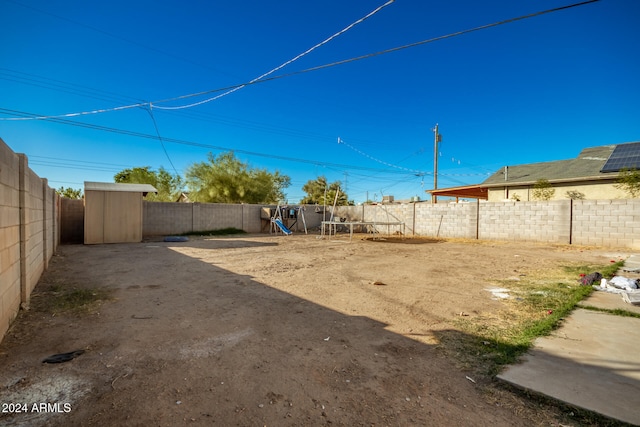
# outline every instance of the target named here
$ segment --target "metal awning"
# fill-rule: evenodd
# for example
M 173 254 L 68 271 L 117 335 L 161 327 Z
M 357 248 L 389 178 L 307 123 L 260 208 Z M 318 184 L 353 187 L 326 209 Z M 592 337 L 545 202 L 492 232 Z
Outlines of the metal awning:
M 425 191 L 433 196 L 443 197 L 468 198 L 487 200 L 488 198 L 488 188 L 480 184 L 475 185 L 461 186 L 457 187 L 453 187 L 438 189 L 427 190 Z

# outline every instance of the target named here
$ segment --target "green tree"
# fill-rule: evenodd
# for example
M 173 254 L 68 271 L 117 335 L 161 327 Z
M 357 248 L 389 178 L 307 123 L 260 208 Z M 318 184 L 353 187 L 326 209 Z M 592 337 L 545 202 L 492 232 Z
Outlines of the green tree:
M 533 199 L 547 201 L 552 199 L 555 193 L 555 190 L 547 179 L 541 178 L 536 181 L 533 187 L 532 195 L 533 195 Z
M 147 195 L 146 200 L 151 201 L 176 201 L 183 187 L 183 183 L 182 178 L 178 175 L 173 175 L 161 167 L 156 171 L 151 170 L 149 165 L 144 167 L 136 167 L 120 171 L 114 177 L 115 183 L 128 183 L 149 184 L 155 187 L 158 192 L 157 194 L 151 193 Z
M 302 188 L 303 191 L 308 194 L 300 201 L 304 204 L 333 205 L 336 197 L 336 193 L 339 189 L 338 199 L 336 204 L 341 206 L 350 205 L 354 205 L 353 201 L 348 201 L 348 195 L 342 191 L 340 187 L 341 183 L 338 181 L 328 184 L 325 176 L 320 176 L 314 180 L 309 180 Z
M 277 203 L 284 200 L 284 189 L 290 186 L 290 178 L 277 171 L 272 173 L 264 169 L 250 168 L 248 164 L 242 162 L 236 158 L 233 152 L 226 152 L 216 156 L 209 152 L 208 161 L 191 164 L 187 170 L 185 180 L 189 190 L 189 196 L 193 201 L 215 203 L 249 203 L 253 204 L 268 203 Z
M 616 186 L 615 187 L 622 190 L 626 192 L 633 198 L 640 196 L 640 172 L 636 169 L 622 169 L 619 173 Z
M 56 190 L 56 191 L 60 196 L 65 197 L 71 199 L 80 199 L 83 197 L 83 193 L 81 189 L 74 189 L 70 187 L 66 188 L 63 186 Z

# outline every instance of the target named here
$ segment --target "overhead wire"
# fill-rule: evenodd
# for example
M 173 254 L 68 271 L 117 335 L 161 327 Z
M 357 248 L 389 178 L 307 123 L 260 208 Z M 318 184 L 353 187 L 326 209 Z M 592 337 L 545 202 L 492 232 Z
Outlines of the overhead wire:
M 166 142 L 223 151 L 231 151 L 237 153 L 286 161 L 316 165 L 323 166 L 331 166 L 344 169 L 353 169 L 392 173 L 397 173 L 396 171 L 392 171 L 380 169 L 313 160 L 297 158 L 279 155 L 263 153 L 247 150 L 202 143 L 173 138 L 164 137 L 163 140 Z M 76 121 L 60 118 L 51 118 L 46 121 L 63 124 L 126 135 L 136 137 L 157 140 L 158 136 L 139 132 Z M 0 114 L 8 114 L 24 116 L 29 116 L 34 114 L 15 110 L 0 108 Z
M 130 101 L 145 102 L 142 100 L 129 98 L 119 94 L 63 81 L 4 68 L 0 68 L 0 79 L 7 80 L 71 94 L 84 97 L 109 101 L 126 99 Z M 324 135 L 312 132 L 280 127 L 244 119 L 232 118 L 201 111 L 187 110 L 177 110 L 175 111 L 163 111 L 159 114 L 167 114 L 208 122 L 220 123 L 237 127 L 293 137 L 325 141 L 331 135 Z M 156 110 L 153 115 L 158 116 Z
M 400 174 L 409 176 L 415 176 L 415 174 L 400 170 L 375 168 L 327 162 L 284 156 L 241 149 L 202 143 L 173 138 L 161 137 L 155 135 L 122 129 L 64 119 L 48 119 L 47 121 L 119 134 L 135 137 L 157 140 L 161 139 L 165 142 L 216 150 L 223 151 L 230 151 L 251 156 L 261 157 L 287 161 L 297 163 L 309 164 L 330 168 L 337 168 L 337 171 L 341 173 L 346 169 L 351 170 L 359 170 L 379 173 Z M 27 116 L 34 113 L 29 113 L 15 110 L 11 110 L 0 108 L 0 114 L 10 114 Z M 453 174 L 439 173 L 439 176 L 468 176 L 471 174 Z M 52 158 L 41 156 L 30 156 L 33 157 L 39 157 L 47 159 L 56 159 L 64 161 L 71 161 L 67 159 Z M 423 176 L 432 175 L 432 172 L 426 171 L 422 171 Z M 358 174 L 351 172 L 352 176 L 358 176 Z M 125 165 L 121 165 L 125 167 L 132 167 Z M 363 176 L 366 178 L 371 176 Z
M 172 161 L 165 146 L 163 139 L 161 135 L 154 115 L 152 110 L 154 105 L 150 103 L 147 109 L 146 109 L 153 123 L 156 134 L 161 144 L 163 150 L 168 160 L 176 175 L 180 175 L 179 174 Z
M 220 98 L 263 80 L 268 76 L 279 70 L 303 57 L 334 39 L 375 14 L 396 0 L 388 0 L 386 3 L 336 33 L 291 59 L 254 79 L 246 83 L 231 86 L 220 91 L 225 91 L 218 95 L 189 105 L 164 107 L 157 104 L 170 101 L 166 100 L 151 102 L 144 102 L 106 109 L 98 109 L 89 111 L 50 116 L 44 116 L 37 118 L 0 118 L 0 120 L 14 120 L 19 121 L 50 118 L 68 118 L 86 115 L 90 115 L 140 107 L 150 107 L 155 104 L 155 108 L 166 110 L 177 110 L 190 108 L 204 104 Z M 172 100 L 184 99 L 179 97 Z
M 62 92 L 84 97 L 106 101 L 121 103 L 135 101 L 141 102 L 142 100 L 104 90 L 52 78 L 6 68 L 0 66 L 0 79 L 11 81 L 24 84 Z
M 591 3 L 598 2 L 601 0 L 588 0 L 581 2 L 536 12 L 525 15 L 475 27 L 420 41 L 355 57 L 305 69 L 261 79 L 256 81 L 230 86 L 222 89 L 215 89 L 162 100 L 155 102 L 160 103 L 169 102 L 187 98 L 206 95 L 210 93 L 231 89 L 240 86 L 246 86 L 275 80 L 320 70 L 381 55 L 419 46 L 437 41 L 462 35 L 518 21 L 556 12 L 567 9 L 582 6 Z
M 263 83 L 320 70 L 345 64 L 411 48 L 438 41 L 514 22 L 585 5 L 601 1 L 602 0 L 587 0 L 581 2 L 549 9 L 532 13 L 471 28 L 396 47 L 342 60 L 337 61 L 284 74 L 273 76 L 220 88 L 213 89 L 150 102 L 138 103 L 116 107 L 99 109 L 89 111 L 55 115 L 31 117 L 16 117 L 0 118 L 0 121 L 17 120 L 42 120 L 56 118 L 67 118 L 122 110 L 135 108 L 144 107 L 152 102 L 158 109 L 158 104 L 176 101 L 193 97 L 202 96 L 217 92 L 221 92 L 256 84 Z
M 338 145 L 342 144 L 348 147 L 357 153 L 373 161 L 384 165 L 390 167 L 408 172 L 415 173 L 425 173 L 422 171 L 415 170 L 408 168 L 404 167 L 395 165 L 381 160 L 369 155 L 347 143 L 338 136 Z
M 68 169 L 71 170 L 85 170 L 111 172 L 117 172 L 124 169 L 137 167 L 132 165 L 118 164 L 71 159 L 67 159 L 58 157 L 54 157 L 34 155 L 27 153 L 30 165 L 35 165 Z
M 214 97 L 190 104 L 181 106 L 167 107 L 157 106 L 157 109 L 174 110 L 190 108 L 204 104 L 226 96 L 243 88 L 249 85 L 257 82 L 305 56 L 320 47 L 350 30 L 352 28 L 374 15 L 384 8 L 393 3 L 396 0 L 388 0 L 387 2 L 361 18 L 317 44 L 287 61 L 265 73 L 255 78 L 245 85 L 241 85 Z

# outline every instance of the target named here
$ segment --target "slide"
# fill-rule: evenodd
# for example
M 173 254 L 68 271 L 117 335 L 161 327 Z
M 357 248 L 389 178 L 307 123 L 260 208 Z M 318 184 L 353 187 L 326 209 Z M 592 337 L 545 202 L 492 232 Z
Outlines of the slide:
M 280 219 L 276 219 L 272 221 L 280 228 L 280 229 L 283 233 L 287 235 L 291 235 L 292 233 L 292 231 L 287 228 L 282 222 Z

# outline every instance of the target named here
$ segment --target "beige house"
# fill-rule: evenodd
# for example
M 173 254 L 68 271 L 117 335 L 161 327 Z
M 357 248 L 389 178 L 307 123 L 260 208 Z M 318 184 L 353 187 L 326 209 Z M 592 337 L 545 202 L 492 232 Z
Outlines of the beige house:
M 508 200 L 516 200 L 525 201 L 534 200 L 534 185 L 541 179 L 547 180 L 555 191 L 550 200 L 574 198 L 587 199 L 617 199 L 630 198 L 629 194 L 615 186 L 620 170 L 624 168 L 640 169 L 640 142 L 586 148 L 574 159 L 512 166 L 506 166 L 497 171 L 481 184 L 426 191 L 434 196 L 483 199 L 492 202 Z

